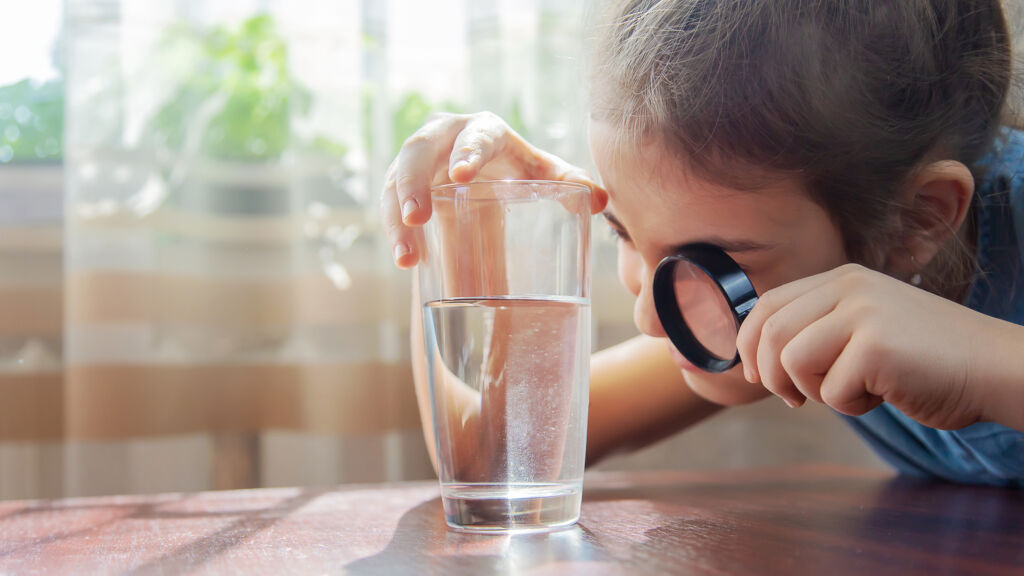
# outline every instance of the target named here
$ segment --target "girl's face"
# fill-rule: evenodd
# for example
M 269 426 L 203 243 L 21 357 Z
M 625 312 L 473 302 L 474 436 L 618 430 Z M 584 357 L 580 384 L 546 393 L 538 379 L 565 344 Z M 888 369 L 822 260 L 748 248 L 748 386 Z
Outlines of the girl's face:
M 759 294 L 782 284 L 831 269 L 848 262 L 839 230 L 825 211 L 804 192 L 795 180 L 774 180 L 756 192 L 734 190 L 703 179 L 659 144 L 653 143 L 630 149 L 616 146 L 612 126 L 595 119 L 590 126 L 591 153 L 610 197 L 604 215 L 618 236 L 618 273 L 623 284 L 635 296 L 634 321 L 641 332 L 654 337 L 665 337 L 654 307 L 651 286 L 654 270 L 662 259 L 675 253 L 678 246 L 698 242 L 716 244 L 732 257 L 745 271 Z M 682 369 L 692 367 L 676 352 L 674 357 Z

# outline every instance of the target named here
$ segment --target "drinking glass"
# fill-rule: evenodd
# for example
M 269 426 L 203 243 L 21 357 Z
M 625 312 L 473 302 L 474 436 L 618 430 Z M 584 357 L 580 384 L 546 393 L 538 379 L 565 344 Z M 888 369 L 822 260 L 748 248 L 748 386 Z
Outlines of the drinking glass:
M 479 532 L 541 531 L 572 525 L 579 516 L 584 465 L 589 382 L 590 332 L 590 188 L 566 182 L 507 180 L 445 185 L 432 190 L 433 216 L 423 229 L 419 280 L 437 463 L 446 521 L 455 530 Z

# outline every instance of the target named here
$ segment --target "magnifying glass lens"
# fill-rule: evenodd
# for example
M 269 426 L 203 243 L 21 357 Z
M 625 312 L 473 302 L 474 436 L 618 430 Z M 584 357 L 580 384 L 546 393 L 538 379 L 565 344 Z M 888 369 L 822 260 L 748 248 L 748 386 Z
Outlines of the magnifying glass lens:
M 666 335 L 678 351 L 696 367 L 709 372 L 725 372 L 740 362 L 736 344 L 739 327 L 758 299 L 750 280 L 736 262 L 720 248 L 711 244 L 696 243 L 681 247 L 676 254 L 664 258 L 656 268 L 652 282 L 652 290 L 655 308 Z
M 695 339 L 713 355 L 720 359 L 731 359 L 737 354 L 736 341 L 738 330 L 738 325 L 730 305 L 722 291 L 713 279 L 702 269 L 688 260 L 680 260 L 675 263 L 673 283 L 676 301 L 683 320 Z

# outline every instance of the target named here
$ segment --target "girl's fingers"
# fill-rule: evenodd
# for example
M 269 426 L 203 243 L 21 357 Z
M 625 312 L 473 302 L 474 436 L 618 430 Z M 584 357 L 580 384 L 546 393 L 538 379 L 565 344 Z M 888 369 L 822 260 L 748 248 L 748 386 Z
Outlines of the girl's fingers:
M 407 225 L 420 226 L 429 219 L 431 213 L 430 190 L 436 174 L 438 165 L 451 148 L 455 139 L 464 126 L 469 117 L 458 115 L 443 115 L 421 127 L 416 133 L 404 142 L 398 156 L 394 175 L 395 189 L 401 220 Z
M 573 182 L 587 186 L 591 191 L 588 209 L 592 215 L 599 212 L 607 205 L 607 192 L 596 184 L 584 170 L 571 164 L 552 154 L 543 151 L 526 142 L 500 118 L 490 113 L 481 113 L 471 119 L 456 139 L 449 162 L 449 177 L 454 182 L 467 182 L 479 176 L 497 178 L 519 178 Z M 572 213 L 578 211 L 576 206 L 566 206 Z
M 578 183 L 586 186 L 591 189 L 589 210 L 591 214 L 597 214 L 604 210 L 608 201 L 608 194 L 601 186 L 594 182 L 586 171 L 566 162 L 558 157 L 539 150 L 535 150 L 536 157 L 533 162 L 534 170 L 531 177 L 537 179 L 563 181 Z
M 421 128 L 403 144 L 400 152 L 387 171 L 386 182 L 381 199 L 381 210 L 385 229 L 392 246 L 394 260 L 401 268 L 413 267 L 423 256 L 424 245 L 419 227 L 430 219 L 433 210 L 430 194 L 432 186 L 442 181 L 466 182 L 482 178 L 519 178 L 574 181 L 591 188 L 590 209 L 593 214 L 603 209 L 607 201 L 607 193 L 591 180 L 584 171 L 528 144 L 496 115 L 487 112 L 470 115 L 441 114 Z
M 788 283 L 768 291 L 761 295 L 756 304 L 741 326 L 737 336 L 737 349 L 742 362 L 745 376 L 752 383 L 762 382 L 762 378 L 758 371 L 757 361 L 759 357 L 758 350 L 762 336 L 764 323 L 778 311 L 800 296 L 819 287 L 823 286 L 842 274 L 842 267 Z
M 833 311 L 838 303 L 835 291 L 819 287 L 798 296 L 764 320 L 756 350 L 756 367 L 765 388 L 782 398 L 791 406 L 801 405 L 805 399 L 805 395 L 796 386 L 789 371 L 781 360 L 782 352 L 804 329 Z
M 402 268 L 411 268 L 417 261 L 417 250 L 419 242 L 415 238 L 414 231 L 403 223 L 399 206 L 394 178 L 388 178 L 381 199 L 381 212 L 386 234 L 392 247 L 392 255 L 396 265 Z
M 495 164 L 487 174 L 501 178 L 510 177 L 540 180 L 566 181 L 583 184 L 591 189 L 591 204 L 589 208 L 592 214 L 600 212 L 607 203 L 607 193 L 589 177 L 586 171 L 567 162 L 557 156 L 543 151 L 529 144 L 496 115 L 489 113 L 482 113 L 473 117 L 456 139 L 449 162 L 449 177 L 454 182 L 467 182 L 481 175 L 481 171 L 490 164 Z
M 500 118 L 493 114 L 485 112 L 473 116 L 458 134 L 451 148 L 448 167 L 448 173 L 450 181 L 464 183 L 473 180 L 484 166 L 504 151 L 507 138 L 511 130 Z
M 869 393 L 863 369 L 864 361 L 869 355 L 861 353 L 855 340 L 851 338 L 843 348 L 821 383 L 821 396 L 824 403 L 841 413 L 853 416 L 861 415 L 875 408 L 883 402 L 883 398 Z
M 826 374 L 830 371 L 849 341 L 852 328 L 848 321 L 837 312 L 833 311 L 816 320 L 802 330 L 787 343 L 779 355 L 780 363 L 796 388 L 802 395 L 818 402 L 823 402 L 821 387 Z

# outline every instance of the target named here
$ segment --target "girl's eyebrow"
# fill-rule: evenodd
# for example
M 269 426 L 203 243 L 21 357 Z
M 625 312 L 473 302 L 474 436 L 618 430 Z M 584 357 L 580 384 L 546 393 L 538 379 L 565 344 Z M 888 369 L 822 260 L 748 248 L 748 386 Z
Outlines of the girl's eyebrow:
M 716 246 L 729 253 L 740 253 L 766 250 L 774 247 L 774 245 L 747 239 L 729 239 L 716 236 L 710 236 L 689 241 L 675 245 L 669 248 L 667 252 L 674 253 L 679 252 L 684 246 L 697 243 L 710 244 Z M 601 215 L 614 227 L 628 235 L 626 229 L 615 215 L 606 209 Z

